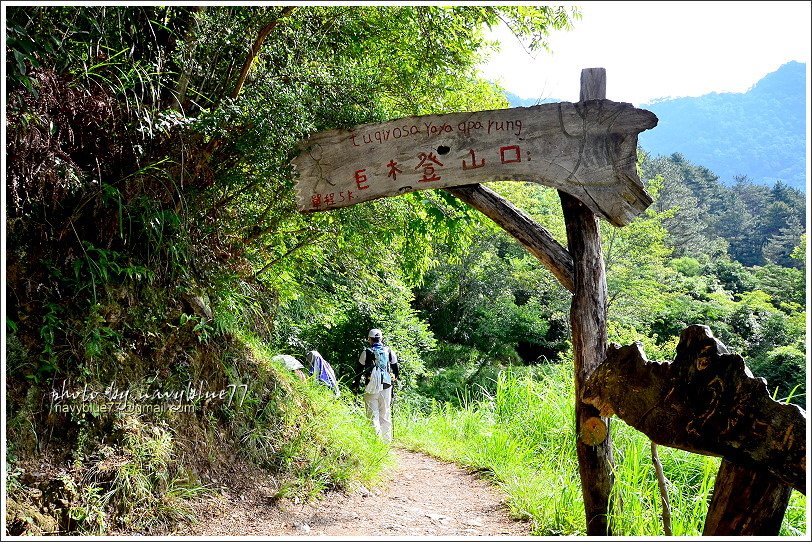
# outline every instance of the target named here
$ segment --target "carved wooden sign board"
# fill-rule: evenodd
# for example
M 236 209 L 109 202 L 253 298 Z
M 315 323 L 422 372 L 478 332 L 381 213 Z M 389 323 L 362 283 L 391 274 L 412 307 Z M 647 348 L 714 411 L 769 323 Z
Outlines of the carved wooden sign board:
M 300 145 L 300 155 L 292 161 L 298 172 L 297 191 L 298 207 L 301 212 L 325 211 L 375 199 L 423 189 L 444 188 L 501 180 L 528 181 L 559 189 L 576 197 L 595 213 L 618 227 L 627 224 L 652 203 L 636 173 L 637 135 L 657 125 L 657 117 L 649 111 L 634 108 L 631 104 L 601 100 L 574 103 L 565 102 L 498 110 L 409 117 L 384 123 L 363 125 L 347 130 L 331 130 L 312 135 Z

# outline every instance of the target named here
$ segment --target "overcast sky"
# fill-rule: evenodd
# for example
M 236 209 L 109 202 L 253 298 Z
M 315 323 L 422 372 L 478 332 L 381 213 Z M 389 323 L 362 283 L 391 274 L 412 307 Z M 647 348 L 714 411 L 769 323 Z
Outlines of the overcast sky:
M 552 52 L 539 51 L 533 60 L 504 26 L 493 35 L 502 41 L 502 51 L 481 68 L 487 78 L 501 81 L 505 89 L 524 98 L 550 98 L 563 101 L 578 101 L 580 75 L 582 68 L 603 67 L 607 69 L 607 99 L 640 105 L 665 97 L 697 96 L 713 92 L 744 92 L 759 80 L 785 63 L 794 60 L 805 63 L 809 74 L 811 3 L 807 1 L 781 2 L 649 2 L 578 2 L 583 18 L 574 22 L 574 31 L 553 31 L 549 40 Z

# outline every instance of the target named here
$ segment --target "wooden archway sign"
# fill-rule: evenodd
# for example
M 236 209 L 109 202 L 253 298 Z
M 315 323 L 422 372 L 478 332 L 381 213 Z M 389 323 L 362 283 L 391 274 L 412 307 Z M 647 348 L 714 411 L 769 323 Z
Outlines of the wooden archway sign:
M 300 176 L 296 186 L 300 212 L 320 212 L 420 189 L 443 188 L 483 212 L 515 237 L 547 266 L 573 295 L 570 314 L 575 373 L 577 451 L 588 535 L 611 535 L 608 524 L 609 496 L 613 481 L 613 471 L 609 422 L 595 407 L 580 400 L 586 380 L 604 359 L 607 345 L 606 318 L 606 284 L 598 218 L 602 217 L 617 227 L 627 224 L 652 203 L 636 172 L 637 134 L 657 125 L 657 117 L 650 112 L 605 99 L 606 78 L 604 68 L 582 70 L 580 101 L 513 109 L 417 117 L 314 134 L 300 145 L 300 154 L 293 162 Z M 559 189 L 569 248 L 562 247 L 549 233 L 499 195 L 477 183 L 499 180 L 530 181 Z
M 628 104 L 601 99 L 583 100 L 577 103 L 564 102 L 508 109 L 411 117 L 389 122 L 321 132 L 310 136 L 301 146 L 301 154 L 293 161 L 300 175 L 297 187 L 299 211 L 306 212 L 329 210 L 384 197 L 425 189 L 448 188 L 490 181 L 509 180 L 534 182 L 559 189 L 576 197 L 592 211 L 617 226 L 624 226 L 652 203 L 636 173 L 637 134 L 656 125 L 658 119 L 651 113 Z

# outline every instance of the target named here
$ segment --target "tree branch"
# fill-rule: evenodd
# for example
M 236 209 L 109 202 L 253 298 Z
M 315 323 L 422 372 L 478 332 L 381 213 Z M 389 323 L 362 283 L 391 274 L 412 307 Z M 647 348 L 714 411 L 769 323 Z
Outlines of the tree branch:
M 225 196 L 215 203 L 211 208 L 218 208 L 229 203 L 242 194 L 246 192 L 260 183 L 264 179 L 256 178 L 251 181 L 231 194 Z
M 249 71 L 265 39 L 270 33 L 279 23 L 283 19 L 291 14 L 296 8 L 296 6 L 285 6 L 279 17 L 267 24 L 261 29 L 257 38 L 254 43 L 250 52 L 244 63 L 234 89 L 231 95 L 231 99 L 236 99 L 243 87 Z
M 269 262 L 258 271 L 257 271 L 254 276 L 256 279 L 260 275 L 279 262 L 290 255 L 294 252 L 318 239 L 322 234 L 324 232 L 320 232 L 320 233 L 312 237 L 310 237 L 298 243 L 293 247 L 286 252 L 281 256 Z
M 662 504 L 662 515 L 664 531 L 665 536 L 672 536 L 671 511 L 668 497 L 666 481 L 661 463 L 657 451 L 657 444 L 652 441 L 651 446 L 652 461 L 655 467 Z

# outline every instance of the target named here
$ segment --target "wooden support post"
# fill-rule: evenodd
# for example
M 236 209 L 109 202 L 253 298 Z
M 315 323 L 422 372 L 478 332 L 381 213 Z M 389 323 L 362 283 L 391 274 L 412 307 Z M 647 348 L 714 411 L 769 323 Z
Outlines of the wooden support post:
M 777 536 L 793 489 L 767 471 L 739 465 L 723 460 L 716 478 L 712 500 L 707 514 L 703 532 L 704 536 Z
M 608 523 L 609 497 L 613 482 L 613 463 L 608 418 L 601 418 L 596 407 L 582 402 L 581 393 L 587 379 L 604 359 L 607 345 L 606 316 L 606 282 L 598 218 L 589 208 L 576 198 L 559 190 L 568 240 L 568 250 L 574 262 L 574 290 L 570 314 L 574 362 L 577 453 L 585 509 L 587 534 L 593 536 L 611 535 Z M 606 81 L 605 68 L 595 68 L 582 70 L 580 101 L 605 99 Z M 594 427 L 603 425 L 604 431 L 595 431 Z M 586 426 L 594 429 L 585 432 Z

